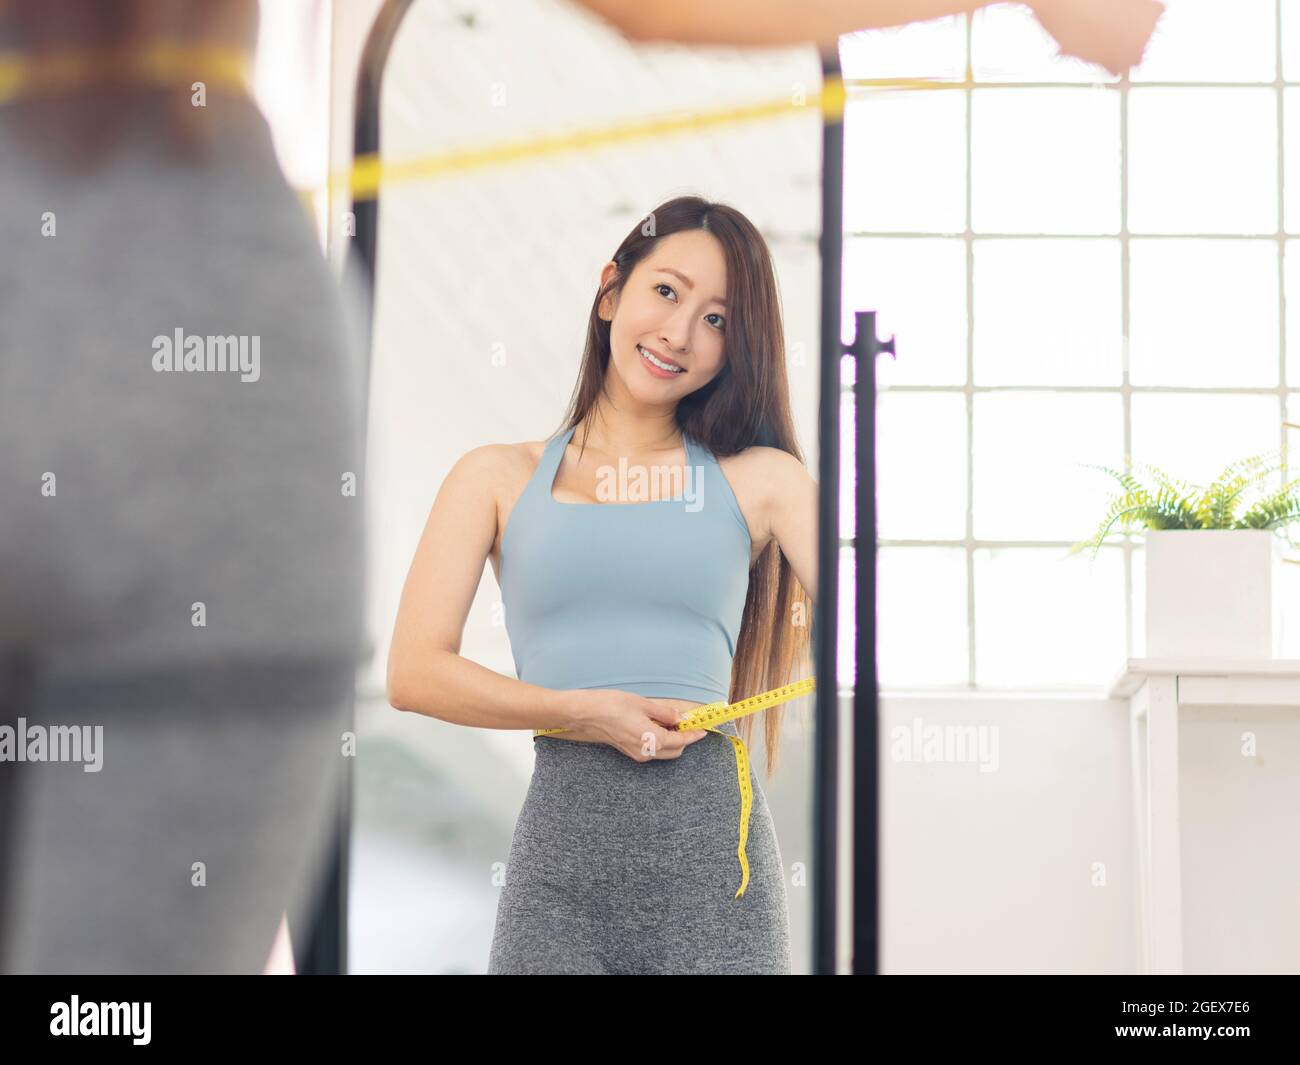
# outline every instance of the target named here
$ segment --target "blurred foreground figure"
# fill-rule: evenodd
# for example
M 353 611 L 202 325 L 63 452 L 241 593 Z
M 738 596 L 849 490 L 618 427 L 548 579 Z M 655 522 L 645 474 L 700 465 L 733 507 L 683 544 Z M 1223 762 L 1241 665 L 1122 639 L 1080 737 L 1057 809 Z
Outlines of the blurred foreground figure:
M 285 910 L 301 943 L 338 812 L 347 722 L 363 636 L 359 314 L 342 299 L 301 202 L 282 177 L 266 122 L 244 86 L 257 30 L 256 0 L 0 0 L 0 808 L 0 971 L 8 973 L 262 973 Z
M 766 46 L 815 44 L 824 56 L 836 54 L 838 37 L 863 30 L 887 28 L 975 11 L 1000 4 L 1004 0 L 816 0 L 706 0 L 576 0 L 580 5 L 602 16 L 631 40 Z M 1042 27 L 1055 39 L 1061 55 L 1100 65 L 1117 77 L 1140 65 L 1147 45 L 1166 6 L 1158 0 L 1023 0 L 1019 5 L 1030 9 Z

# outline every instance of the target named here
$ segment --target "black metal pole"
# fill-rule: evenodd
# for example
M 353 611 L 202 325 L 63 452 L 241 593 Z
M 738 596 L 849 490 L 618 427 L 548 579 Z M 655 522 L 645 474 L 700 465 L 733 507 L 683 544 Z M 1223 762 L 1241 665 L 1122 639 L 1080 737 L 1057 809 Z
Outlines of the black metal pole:
M 380 149 L 381 98 L 384 74 L 394 41 L 413 0 L 386 0 L 375 20 L 363 51 L 358 75 L 354 113 L 354 160 L 378 154 Z M 349 258 L 363 277 L 368 290 L 368 310 L 374 307 L 376 286 L 380 198 L 382 189 L 377 188 L 373 195 L 352 204 L 356 232 L 349 248 Z M 364 361 L 365 409 L 368 413 L 368 393 L 372 360 L 372 322 L 368 321 L 365 336 L 369 339 Z
M 819 469 L 818 596 L 815 604 L 814 645 L 816 693 L 813 789 L 813 829 L 814 851 L 812 931 L 812 971 L 816 974 L 836 973 L 838 833 L 838 707 L 837 646 L 838 642 L 840 413 L 842 340 L 841 335 L 843 126 L 839 113 L 827 115 L 823 109 L 822 218 L 820 241 L 821 267 L 821 348 L 819 402 Z M 823 83 L 841 78 L 837 49 L 834 55 L 822 55 Z
M 855 312 L 855 338 L 848 351 L 855 362 L 854 386 L 855 433 L 855 660 L 853 760 L 854 843 L 853 882 L 853 974 L 877 974 L 879 970 L 879 698 L 876 650 L 876 596 L 877 519 L 875 483 L 876 396 L 875 375 L 876 356 L 882 352 L 894 353 L 894 339 L 878 341 L 874 311 Z

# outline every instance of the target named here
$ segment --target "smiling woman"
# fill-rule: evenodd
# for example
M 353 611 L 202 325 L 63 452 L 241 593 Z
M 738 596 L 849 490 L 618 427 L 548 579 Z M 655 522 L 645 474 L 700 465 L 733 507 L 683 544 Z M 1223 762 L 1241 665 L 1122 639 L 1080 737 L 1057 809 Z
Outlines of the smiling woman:
M 565 427 L 545 441 L 476 448 L 456 463 L 440 490 L 403 590 L 388 660 L 391 705 L 477 728 L 535 729 L 533 779 L 515 827 L 488 965 L 488 972 L 790 972 L 790 932 L 783 864 L 764 790 L 745 753 L 758 713 L 708 729 L 676 729 L 693 707 L 738 701 L 786 685 L 808 669 L 815 570 L 817 490 L 803 463 L 792 426 L 780 307 L 769 249 L 751 221 L 729 206 L 686 195 L 662 204 L 634 226 L 602 269 L 588 317 L 586 346 Z M 517 680 L 506 679 L 459 656 L 461 629 L 487 557 L 496 564 Z M 607 499 L 612 470 L 616 487 L 650 481 L 627 472 L 680 469 L 691 490 L 653 499 Z M 782 706 L 765 703 L 768 778 L 774 772 Z M 555 937 L 555 921 L 563 921 L 572 935 Z
M 714 638 L 735 629 L 725 668 L 705 686 L 686 684 L 677 701 L 684 707 L 713 699 L 737 700 L 788 683 L 809 661 L 812 612 L 809 591 L 816 591 L 816 487 L 803 462 L 791 418 L 780 306 L 769 250 L 753 224 L 733 207 L 683 196 L 658 206 L 636 225 L 602 269 L 592 304 L 574 398 L 561 430 L 545 442 L 477 448 L 456 463 L 435 504 L 403 590 L 389 655 L 388 684 L 392 704 L 469 725 L 496 729 L 563 725 L 553 714 L 535 721 L 536 698 L 520 718 L 509 698 L 505 707 L 485 698 L 481 676 L 437 677 L 426 656 L 431 644 L 457 649 L 462 604 L 448 601 L 444 619 L 415 590 L 447 581 L 472 593 L 469 574 L 485 560 L 477 555 L 459 561 L 456 543 L 438 543 L 470 519 L 450 520 L 456 494 L 495 486 L 491 501 L 492 529 L 483 553 L 505 571 L 506 529 L 513 548 L 536 497 L 559 504 L 558 494 L 594 501 L 601 478 L 611 469 L 690 465 L 703 469 L 707 519 L 682 524 L 686 535 L 702 535 L 706 520 L 722 517 L 719 530 L 743 531 L 743 591 L 734 621 L 718 620 Z M 664 552 L 651 536 L 643 550 L 630 546 L 630 538 L 643 539 L 646 512 L 609 503 L 610 511 L 587 508 L 586 521 L 627 523 L 618 534 L 578 530 L 590 553 L 601 543 L 619 543 L 632 559 Z M 764 712 L 768 775 L 775 771 L 782 707 Z M 609 671 L 568 688 L 620 687 L 649 675 L 643 669 L 628 677 Z M 608 590 L 620 586 L 589 554 L 590 569 Z M 638 750 L 640 729 L 631 728 L 625 742 L 628 751 Z M 508 629 L 515 617 L 508 588 L 503 587 Z M 518 680 L 532 680 L 514 645 Z M 641 351 L 681 368 L 665 372 Z M 466 576 L 439 574 L 455 560 Z M 654 668 L 671 679 L 670 658 Z M 756 719 L 748 718 L 741 725 L 748 740 Z M 553 491 L 532 490 L 538 479 Z M 633 596 L 623 609 L 639 609 Z

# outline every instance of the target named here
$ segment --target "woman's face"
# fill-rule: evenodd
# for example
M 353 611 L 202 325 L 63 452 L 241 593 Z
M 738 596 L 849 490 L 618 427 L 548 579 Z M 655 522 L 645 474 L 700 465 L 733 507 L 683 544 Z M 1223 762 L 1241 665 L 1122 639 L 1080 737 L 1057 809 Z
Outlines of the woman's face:
M 599 311 L 601 318 L 612 321 L 610 372 L 632 397 L 650 405 L 673 405 L 713 379 L 725 366 L 726 294 L 727 288 L 726 265 L 721 245 L 713 235 L 703 230 L 688 230 L 666 236 L 646 258 L 636 265 L 619 293 L 606 298 Z M 647 358 L 642 349 L 683 369 L 665 373 Z M 618 268 L 612 261 L 602 270 L 601 285 L 608 283 Z

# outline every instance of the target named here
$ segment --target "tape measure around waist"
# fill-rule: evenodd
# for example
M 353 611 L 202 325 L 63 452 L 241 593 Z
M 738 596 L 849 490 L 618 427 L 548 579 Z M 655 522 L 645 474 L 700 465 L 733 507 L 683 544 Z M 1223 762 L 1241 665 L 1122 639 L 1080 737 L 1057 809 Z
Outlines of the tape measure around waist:
M 734 898 L 742 897 L 750 879 L 746 848 L 753 795 L 750 783 L 749 755 L 741 738 L 719 730 L 715 726 L 791 700 L 814 690 L 816 678 L 810 677 L 733 703 L 722 701 L 702 705 L 693 709 L 671 730 L 686 731 L 701 729 L 723 736 L 731 742 L 735 754 L 741 802 L 738 854 L 742 872 L 741 884 Z M 534 730 L 534 738 L 569 731 L 563 728 Z

